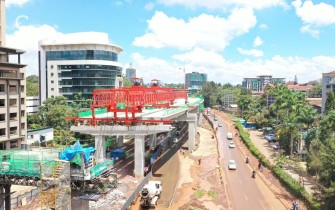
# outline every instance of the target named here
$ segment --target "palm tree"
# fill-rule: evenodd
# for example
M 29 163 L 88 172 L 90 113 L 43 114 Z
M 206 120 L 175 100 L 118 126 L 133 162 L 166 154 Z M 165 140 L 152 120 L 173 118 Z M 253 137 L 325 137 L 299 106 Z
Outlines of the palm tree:
M 292 115 L 286 116 L 285 116 L 282 123 L 279 127 L 280 131 L 282 129 L 288 131 L 288 132 L 290 135 L 290 155 L 293 155 L 294 143 L 294 132 L 297 132 L 297 130 L 299 126 L 298 120 L 298 116 L 294 113 L 290 114 Z

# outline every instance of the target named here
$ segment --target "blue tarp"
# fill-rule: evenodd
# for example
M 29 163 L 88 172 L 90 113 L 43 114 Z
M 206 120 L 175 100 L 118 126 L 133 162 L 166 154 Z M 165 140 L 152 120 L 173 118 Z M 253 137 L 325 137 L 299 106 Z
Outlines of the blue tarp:
M 125 155 L 125 150 L 121 149 L 114 149 L 116 150 L 112 150 L 111 155 L 112 158 L 116 158 L 120 159 L 124 157 Z
M 94 153 L 95 149 L 92 147 L 87 148 L 83 148 L 80 144 L 79 140 L 77 140 L 75 144 L 71 147 L 66 148 L 63 152 L 60 152 L 60 159 L 63 160 L 70 161 L 74 158 L 77 153 L 83 153 L 85 162 L 88 162 L 91 155 Z

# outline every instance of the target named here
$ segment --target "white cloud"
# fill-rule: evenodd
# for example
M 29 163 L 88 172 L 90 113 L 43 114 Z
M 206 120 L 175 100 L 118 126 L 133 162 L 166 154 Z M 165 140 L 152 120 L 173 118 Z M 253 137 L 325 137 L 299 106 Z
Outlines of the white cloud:
M 297 75 L 299 82 L 303 83 L 321 78 L 323 73 L 334 70 L 335 62 L 335 56 L 316 56 L 311 58 L 293 57 L 284 57 L 277 55 L 269 59 L 263 59 L 259 58 L 255 60 L 247 59 L 238 62 L 226 60 L 223 56 L 213 51 L 208 51 L 198 48 L 194 50 L 183 54 L 174 55 L 172 62 L 153 57 L 145 57 L 137 53 L 133 54 L 132 59 L 133 68 L 136 68 L 139 76 L 144 78 L 145 82 L 148 82 L 152 79 L 158 79 L 166 83 L 183 83 L 183 73 L 178 68 L 182 66 L 186 69 L 186 73 L 192 72 L 194 71 L 208 74 L 208 80 L 211 81 L 223 83 L 241 84 L 243 78 L 250 77 L 255 77 L 264 74 L 272 75 L 274 77 L 282 77 L 291 80 Z
M 312 37 L 318 38 L 320 34 L 320 31 L 316 29 L 311 28 L 311 26 L 309 25 L 304 25 L 306 26 L 302 26 L 300 29 L 301 32 L 303 33 L 307 33 L 311 34 Z
M 5 3 L 7 7 L 12 6 L 22 6 L 31 0 L 6 0 Z
M 301 19 L 305 24 L 308 24 L 316 26 L 324 26 L 328 25 L 333 24 L 335 23 L 335 7 L 331 5 L 324 3 L 315 4 L 310 0 L 305 1 L 303 4 L 301 0 L 296 0 L 292 2 L 292 4 L 296 11 L 296 13 Z
M 262 57 L 264 55 L 263 51 L 255 49 L 249 49 L 251 50 L 241 48 L 237 48 L 238 52 L 243 55 L 247 55 L 255 57 Z
M 300 30 L 301 32 L 310 34 L 314 37 L 318 37 L 320 33 L 319 27 L 330 25 L 335 23 L 335 7 L 329 4 L 324 3 L 322 2 L 318 4 L 312 4 L 314 3 L 310 0 L 306 0 L 303 4 L 301 0 L 296 0 L 291 3 L 295 9 L 297 16 L 302 20 L 303 24 L 303 25 Z
M 246 33 L 255 26 L 257 21 L 252 9 L 242 8 L 244 9 L 235 9 L 227 19 L 215 16 L 204 14 L 191 18 L 186 23 L 183 19 L 179 19 L 172 17 L 168 17 L 165 13 L 157 11 L 153 17 L 148 22 L 148 26 L 147 33 L 140 37 L 136 37 L 133 43 L 135 46 L 159 48 L 168 47 L 177 48 L 181 50 L 189 50 L 198 47 L 209 50 L 223 50 L 234 37 Z
M 254 47 L 257 47 L 262 45 L 264 41 L 258 36 L 257 36 L 254 41 L 253 44 Z
M 17 16 L 15 24 L 16 30 L 11 34 L 6 35 L 6 47 L 21 49 L 27 52 L 21 56 L 21 63 L 27 64 L 27 74 L 30 75 L 34 74 L 38 75 L 38 41 L 46 39 L 64 40 L 64 34 L 58 31 L 56 27 L 48 25 L 22 25 L 18 22 L 23 18 L 28 19 L 28 16 Z M 105 40 L 101 33 L 90 33 L 90 40 Z M 77 33 L 77 40 L 81 40 L 80 38 L 81 34 L 87 34 L 87 32 L 83 33 Z
M 211 9 L 223 9 L 227 7 L 236 7 L 234 6 L 243 7 L 247 7 L 257 9 L 261 9 L 276 6 L 280 6 L 285 8 L 289 8 L 285 0 L 159 0 L 160 3 L 167 5 L 183 5 L 190 8 L 201 7 L 205 7 Z
M 148 2 L 145 6 L 144 8 L 146 8 L 144 9 L 149 11 L 153 9 L 155 5 L 154 3 L 150 2 Z
M 268 26 L 265 24 L 261 24 L 259 25 L 260 29 L 264 30 L 268 29 Z

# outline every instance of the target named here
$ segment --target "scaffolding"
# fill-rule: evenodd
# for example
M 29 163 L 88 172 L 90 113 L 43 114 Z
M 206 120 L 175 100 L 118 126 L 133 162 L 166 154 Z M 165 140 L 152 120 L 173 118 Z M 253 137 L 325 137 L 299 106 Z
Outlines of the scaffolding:
M 70 162 L 66 161 L 58 160 L 54 160 L 41 164 L 40 170 L 41 178 L 41 186 L 40 184 L 41 191 L 41 195 L 40 199 L 41 209 L 50 209 L 71 210 L 71 181 L 70 166 Z

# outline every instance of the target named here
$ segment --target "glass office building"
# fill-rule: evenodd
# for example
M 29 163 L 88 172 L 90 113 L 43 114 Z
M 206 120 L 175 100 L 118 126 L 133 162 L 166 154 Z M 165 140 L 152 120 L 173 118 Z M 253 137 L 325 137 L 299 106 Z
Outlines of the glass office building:
M 207 74 L 204 73 L 192 72 L 193 73 L 189 73 L 185 74 L 185 79 L 186 89 L 189 88 L 198 88 L 202 87 L 202 86 L 206 81 L 207 83 Z
M 76 94 L 81 93 L 85 99 L 91 99 L 93 90 L 98 89 L 114 88 L 117 78 L 122 76 L 122 69 L 121 65 L 118 61 L 118 54 L 123 50 L 119 47 L 108 43 L 108 34 L 91 32 L 85 34 L 90 34 L 94 33 L 94 36 L 101 36 L 98 44 L 97 42 L 89 39 L 93 36 L 88 36 L 87 39 L 78 43 L 69 40 L 53 41 L 48 40 L 40 41 L 39 46 L 39 59 L 40 67 L 39 71 L 40 77 L 40 103 L 42 103 L 45 99 L 60 95 L 64 96 L 70 101 L 74 101 Z

